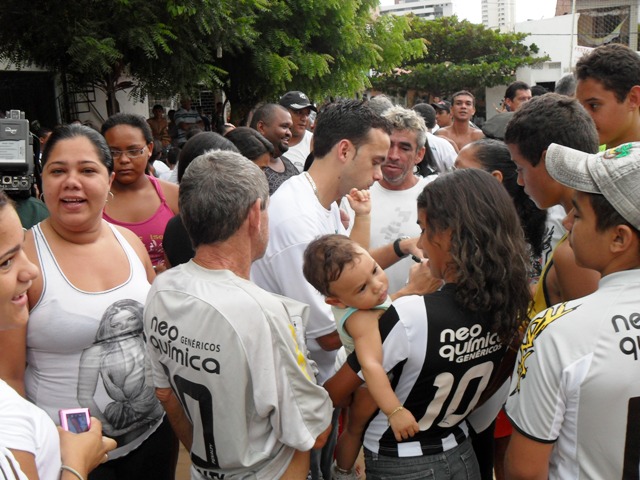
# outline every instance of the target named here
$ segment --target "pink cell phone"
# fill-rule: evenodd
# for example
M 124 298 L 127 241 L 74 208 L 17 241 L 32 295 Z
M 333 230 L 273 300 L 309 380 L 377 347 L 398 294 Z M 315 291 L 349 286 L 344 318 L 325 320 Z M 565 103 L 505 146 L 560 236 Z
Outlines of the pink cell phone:
M 90 413 L 88 408 L 76 408 L 72 409 L 59 409 L 60 423 L 61 427 L 65 430 L 74 433 L 81 433 L 89 430 L 91 422 L 90 417 Z

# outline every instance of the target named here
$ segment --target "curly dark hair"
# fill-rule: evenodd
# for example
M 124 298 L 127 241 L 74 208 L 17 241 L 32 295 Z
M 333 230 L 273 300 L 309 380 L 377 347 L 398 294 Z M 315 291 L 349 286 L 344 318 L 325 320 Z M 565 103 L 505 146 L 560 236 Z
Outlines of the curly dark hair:
M 529 259 L 522 229 L 513 203 L 506 190 L 487 172 L 476 169 L 465 169 L 442 175 L 426 186 L 418 198 L 418 210 L 426 213 L 426 228 L 429 239 L 439 232 L 451 229 L 451 255 L 456 273 L 456 291 L 455 296 L 457 303 L 467 310 L 488 315 L 492 318 L 492 331 L 497 332 L 503 341 L 509 341 L 519 324 L 526 318 L 530 296 L 528 284 L 528 271 Z
M 342 273 L 345 267 L 355 261 L 362 253 L 356 250 L 357 244 L 346 236 L 338 234 L 330 234 L 321 236 L 310 242 L 305 250 L 304 255 L 303 273 L 306 280 L 324 296 L 331 296 L 334 294 L 330 292 L 330 284 L 338 279 Z

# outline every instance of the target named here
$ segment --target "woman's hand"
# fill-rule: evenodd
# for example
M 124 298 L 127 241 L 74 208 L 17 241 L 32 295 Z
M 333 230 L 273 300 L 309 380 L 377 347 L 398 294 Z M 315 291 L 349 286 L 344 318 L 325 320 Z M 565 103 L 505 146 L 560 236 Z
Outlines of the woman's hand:
M 117 447 L 114 439 L 102 436 L 102 423 L 96 417 L 91 417 L 91 427 L 87 432 L 76 434 L 66 431 L 58 427 L 60 442 L 62 464 L 70 467 L 76 470 L 84 477 L 100 464 L 106 462 L 108 458 L 107 453 Z

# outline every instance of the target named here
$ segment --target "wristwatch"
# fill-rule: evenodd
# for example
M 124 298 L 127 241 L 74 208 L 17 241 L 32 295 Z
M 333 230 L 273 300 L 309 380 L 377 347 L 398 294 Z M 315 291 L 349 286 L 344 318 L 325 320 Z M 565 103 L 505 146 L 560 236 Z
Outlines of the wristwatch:
M 393 249 L 395 253 L 399 258 L 403 258 L 409 255 L 408 253 L 404 253 L 401 249 L 400 246 L 400 242 L 403 240 L 411 238 L 412 237 L 406 236 L 402 236 L 398 238 L 393 242 Z

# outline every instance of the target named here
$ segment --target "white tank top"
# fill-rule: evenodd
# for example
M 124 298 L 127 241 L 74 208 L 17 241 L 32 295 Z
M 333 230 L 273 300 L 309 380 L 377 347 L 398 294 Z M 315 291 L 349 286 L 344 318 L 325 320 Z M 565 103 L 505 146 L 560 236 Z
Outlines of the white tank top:
M 28 398 L 48 413 L 55 423 L 59 424 L 59 409 L 66 408 L 89 407 L 92 415 L 103 421 L 103 434 L 116 439 L 119 447 L 108 455 L 113 459 L 124 455 L 137 447 L 157 428 L 163 417 L 163 410 L 155 395 L 153 385 L 145 379 L 146 352 L 142 333 L 143 323 L 142 312 L 147 293 L 150 287 L 143 264 L 129 244 L 114 226 L 108 225 L 126 254 L 130 267 L 130 275 L 125 282 L 109 290 L 101 292 L 85 292 L 72 285 L 61 270 L 38 224 L 33 229 L 36 249 L 43 277 L 42 295 L 30 314 L 27 333 L 27 369 L 25 375 L 25 385 Z

